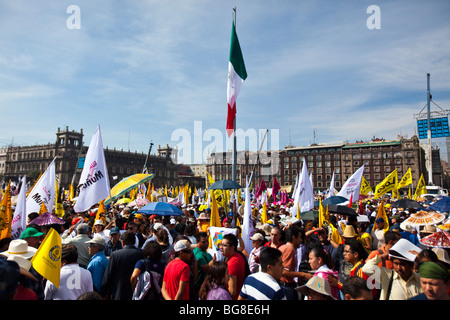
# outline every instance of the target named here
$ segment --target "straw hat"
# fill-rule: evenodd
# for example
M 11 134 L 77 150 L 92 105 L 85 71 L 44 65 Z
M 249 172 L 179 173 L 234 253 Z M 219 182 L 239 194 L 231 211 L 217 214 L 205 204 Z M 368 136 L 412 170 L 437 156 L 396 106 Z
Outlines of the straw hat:
M 197 219 L 200 220 L 208 220 L 211 219 L 207 217 L 206 213 L 200 213 Z
M 29 260 L 19 255 L 11 255 L 6 259 L 9 261 L 13 261 L 18 264 L 18 265 L 20 269 L 20 274 L 25 276 L 35 281 L 38 281 L 35 276 L 33 276 L 29 270 L 32 264 Z
M 436 231 L 436 227 L 432 225 L 425 225 L 425 227 L 420 231 L 423 233 L 435 233 Z
M 432 249 L 436 254 L 439 260 L 447 264 L 450 264 L 450 260 L 449 255 L 445 249 L 441 248 L 438 248 L 436 247 Z
M 412 232 L 416 229 L 411 224 L 410 225 L 406 219 L 405 221 L 404 221 L 400 224 L 400 228 L 405 231 Z
M 322 278 L 318 276 L 312 276 L 314 277 L 310 278 L 306 284 L 295 289 L 298 292 L 304 295 L 308 295 L 308 293 L 309 289 L 313 290 L 323 295 L 329 296 L 333 299 L 335 300 L 331 293 L 331 289 L 329 283 Z
M 12 240 L 9 245 L 8 249 L 6 252 L 2 252 L 2 255 L 4 255 L 8 257 L 12 255 L 19 256 L 20 256 L 26 259 L 30 259 L 34 255 L 37 250 L 36 248 L 32 247 L 29 246 L 27 240 L 17 239 L 16 240 Z
M 347 225 L 345 228 L 345 229 L 342 236 L 345 238 L 353 238 L 358 236 L 358 235 L 355 231 L 354 227 L 351 225 Z

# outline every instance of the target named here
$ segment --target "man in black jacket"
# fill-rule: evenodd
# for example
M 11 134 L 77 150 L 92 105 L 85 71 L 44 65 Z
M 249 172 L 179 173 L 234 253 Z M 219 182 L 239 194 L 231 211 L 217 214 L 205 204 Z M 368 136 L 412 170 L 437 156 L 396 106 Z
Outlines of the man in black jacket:
M 123 249 L 112 252 L 108 265 L 103 278 L 101 295 L 111 300 L 132 300 L 132 290 L 130 282 L 130 279 L 136 264 L 141 259 L 143 259 L 142 249 L 136 248 L 135 245 L 135 234 L 131 231 L 127 231 L 122 234 Z

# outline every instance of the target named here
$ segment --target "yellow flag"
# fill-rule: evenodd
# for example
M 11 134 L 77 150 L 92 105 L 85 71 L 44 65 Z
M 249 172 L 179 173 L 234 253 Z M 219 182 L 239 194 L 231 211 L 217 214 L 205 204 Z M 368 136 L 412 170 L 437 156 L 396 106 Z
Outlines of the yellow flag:
M 60 276 L 61 262 L 61 252 L 62 248 L 61 241 L 61 237 L 55 229 L 51 228 L 40 245 L 38 249 L 31 260 L 32 265 L 35 270 L 45 278 L 49 280 L 52 283 L 59 289 Z
M 412 200 L 411 189 L 410 187 L 408 190 L 408 199 Z
M 72 201 L 72 200 L 74 197 L 74 187 L 72 182 L 69 187 L 69 195 L 68 200 L 71 201 Z
M 382 202 L 378 205 L 378 209 L 376 219 L 381 218 L 383 218 L 384 222 L 384 229 L 383 227 L 384 233 L 389 230 L 389 221 L 385 210 L 385 206 L 383 201 L 380 201 Z M 375 222 L 372 229 L 375 230 L 376 226 Z
M 398 188 L 400 188 L 404 187 L 413 183 L 412 178 L 411 168 L 409 167 L 406 173 L 405 174 L 401 179 L 398 184 Z
M 105 224 L 106 226 L 106 220 L 102 214 L 104 214 L 106 211 L 104 203 L 106 199 L 105 199 L 101 201 L 100 200 L 99 205 L 94 222 L 98 220 L 102 220 Z M 94 233 L 94 225 L 92 228 L 92 233 Z
M 0 205 L 0 239 L 9 238 L 11 238 L 12 211 L 11 204 L 11 198 L 10 179 L 8 183 L 8 184 L 5 191 L 4 191 L 2 199 Z
M 211 201 L 212 199 L 211 209 L 210 226 L 217 227 L 221 227 L 221 223 L 218 209 L 216 200 L 214 194 L 214 190 L 211 190 Z
M 62 203 L 59 203 L 59 187 L 58 182 L 55 178 L 55 214 L 59 217 L 61 218 L 64 217 L 65 212 Z
M 261 216 L 261 223 L 263 224 L 267 223 L 268 219 L 267 214 L 267 206 L 265 200 L 263 203 L 263 208 Z
M 416 190 L 414 194 L 414 198 L 412 199 L 416 200 L 420 195 L 425 194 L 427 193 L 426 184 L 422 173 L 417 186 Z
M 373 191 L 370 185 L 367 180 L 366 180 L 364 176 L 362 176 L 361 186 L 360 190 L 360 194 L 366 195 L 370 192 Z
M 207 174 L 208 179 L 207 184 L 208 182 L 207 188 L 215 182 L 214 180 L 208 172 L 206 172 Z
M 40 207 L 39 214 L 40 215 L 44 213 L 47 213 L 48 211 L 48 209 L 46 207 L 44 202 L 42 202 Z
M 329 213 L 328 204 L 325 210 L 321 200 L 320 199 L 319 206 L 319 227 L 326 226 L 331 228 L 331 239 L 338 244 L 342 244 L 342 238 L 338 231 L 334 226 L 334 225 L 329 222 Z M 329 232 L 329 228 L 328 227 L 328 232 Z
M 319 219 L 318 226 L 321 227 L 326 220 L 325 215 L 325 210 L 321 198 L 319 201 Z
M 391 173 L 381 182 L 376 186 L 375 191 L 375 198 L 378 198 L 388 192 L 397 189 L 398 182 L 398 178 L 397 169 L 396 169 Z

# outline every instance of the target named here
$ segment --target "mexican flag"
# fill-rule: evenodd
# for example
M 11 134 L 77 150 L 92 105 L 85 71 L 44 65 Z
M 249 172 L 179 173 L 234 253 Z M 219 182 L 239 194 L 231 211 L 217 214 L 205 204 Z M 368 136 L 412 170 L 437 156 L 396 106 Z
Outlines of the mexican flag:
M 229 138 L 235 129 L 234 125 L 234 121 L 236 116 L 236 100 L 243 82 L 247 78 L 247 74 L 245 66 L 242 53 L 235 28 L 234 21 L 232 27 L 231 42 L 229 60 L 228 74 L 227 91 L 227 102 L 228 106 L 227 117 L 227 122 L 226 127 Z

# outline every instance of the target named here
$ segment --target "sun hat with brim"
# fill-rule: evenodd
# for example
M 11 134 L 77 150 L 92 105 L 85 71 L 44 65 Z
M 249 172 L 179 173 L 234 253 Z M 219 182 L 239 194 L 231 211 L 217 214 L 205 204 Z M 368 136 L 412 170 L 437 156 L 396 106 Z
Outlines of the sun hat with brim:
M 26 276 L 26 277 L 35 281 L 39 281 L 37 279 L 29 270 L 32 264 L 29 260 L 17 255 L 12 255 L 7 258 L 8 261 L 12 261 L 16 262 L 19 266 L 20 270 L 20 274 Z
M 32 227 L 28 227 L 30 228 L 25 229 L 22 233 L 20 237 L 20 239 L 25 239 L 31 237 L 39 237 L 44 235 L 44 233 L 40 232 L 34 228 Z
M 358 235 L 355 231 L 354 227 L 351 225 L 347 225 L 343 233 L 342 237 L 347 238 L 353 238 L 358 236 Z
M 436 254 L 439 260 L 445 263 L 450 265 L 450 260 L 449 255 L 445 249 L 443 248 L 438 248 L 436 247 L 432 249 Z
M 209 220 L 210 218 L 209 219 L 205 213 L 200 213 L 200 214 L 197 219 L 200 220 Z
M 37 250 L 36 248 L 32 247 L 29 246 L 27 241 L 26 240 L 16 239 L 17 240 L 12 240 L 9 245 L 8 250 L 4 252 L 2 252 L 2 255 L 4 255 L 8 257 L 11 255 L 18 255 L 26 259 L 33 257 L 33 256 Z
M 92 239 L 85 242 L 87 244 L 93 244 L 105 246 L 105 241 L 103 237 L 99 235 L 94 235 L 94 237 Z
M 310 278 L 306 284 L 302 286 L 295 288 L 296 291 L 306 296 L 307 296 L 309 292 L 307 291 L 312 290 L 316 292 L 321 293 L 320 294 L 328 296 L 335 300 L 331 293 L 331 289 L 329 283 L 322 278 L 317 276 L 312 276 L 314 277 Z
M 411 225 L 405 220 L 406 221 L 404 221 L 400 224 L 400 228 L 405 231 L 412 232 L 415 230 L 415 227 Z

